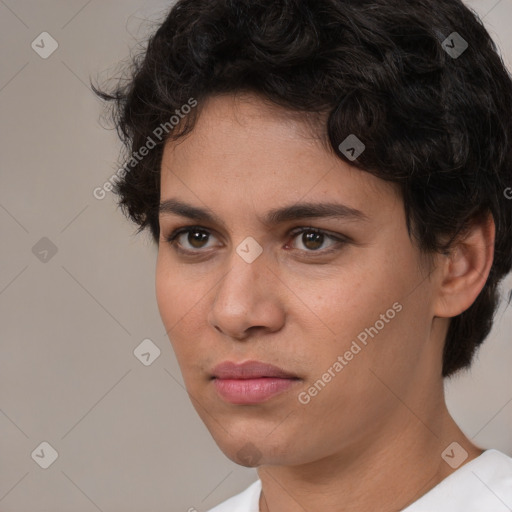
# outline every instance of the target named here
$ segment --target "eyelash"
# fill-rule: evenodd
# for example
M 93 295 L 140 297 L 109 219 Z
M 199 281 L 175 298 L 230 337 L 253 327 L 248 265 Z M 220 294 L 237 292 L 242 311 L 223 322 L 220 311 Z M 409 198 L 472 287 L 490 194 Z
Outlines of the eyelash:
M 294 229 L 288 233 L 288 237 L 295 238 L 304 233 L 314 233 L 322 235 L 336 243 L 328 249 L 320 250 L 311 250 L 307 251 L 300 249 L 291 249 L 314 257 L 320 255 L 324 256 L 340 250 L 345 245 L 351 241 L 348 237 L 337 234 L 337 235 L 318 228 L 305 226 Z M 194 256 L 198 256 L 202 253 L 206 253 L 207 250 L 198 249 L 194 251 L 186 249 L 180 248 L 175 242 L 180 235 L 192 232 L 197 231 L 210 235 L 212 234 L 208 229 L 201 226 L 188 226 L 186 227 L 178 228 L 165 238 L 166 242 L 173 247 L 176 251 L 185 255 Z

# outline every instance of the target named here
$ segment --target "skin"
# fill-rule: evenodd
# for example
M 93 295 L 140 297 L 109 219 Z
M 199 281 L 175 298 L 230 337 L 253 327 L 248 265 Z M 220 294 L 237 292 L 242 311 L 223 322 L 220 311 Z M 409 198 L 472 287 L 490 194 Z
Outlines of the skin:
M 174 350 L 192 403 L 222 451 L 236 463 L 257 468 L 262 483 L 261 512 L 402 510 L 454 471 L 440 456 L 444 449 L 455 440 L 469 453 L 463 464 L 483 453 L 466 438 L 446 410 L 441 372 L 443 344 L 450 318 L 469 308 L 485 283 L 493 258 L 494 225 L 491 219 L 474 226 L 449 255 L 437 255 L 431 267 L 407 233 L 403 203 L 394 186 L 344 163 L 322 142 L 302 116 L 294 115 L 251 94 L 213 96 L 201 104 L 200 119 L 189 136 L 167 143 L 162 159 L 161 200 L 175 199 L 213 213 L 219 220 L 210 222 L 163 211 L 160 216 L 161 236 L 156 267 L 156 291 L 159 310 Z M 261 404 L 243 405 L 229 404 L 218 395 L 210 378 L 214 365 L 227 360 L 238 362 L 256 360 L 274 364 L 300 377 L 291 389 Z M 403 309 L 306 404 L 300 403 L 297 394 L 310 388 L 349 348 L 360 332 L 373 325 L 397 301 Z M 340 203 L 362 212 L 366 218 L 299 218 L 272 225 L 261 220 L 269 210 L 300 203 Z M 254 262 L 246 263 L 235 250 L 250 235 L 264 250 Z M 327 235 L 312 241 L 306 235 L 289 233 L 297 227 L 312 227 L 349 238 L 345 244 L 336 244 Z M 182 234 L 172 244 L 166 239 L 175 229 L 199 225 L 207 235 Z

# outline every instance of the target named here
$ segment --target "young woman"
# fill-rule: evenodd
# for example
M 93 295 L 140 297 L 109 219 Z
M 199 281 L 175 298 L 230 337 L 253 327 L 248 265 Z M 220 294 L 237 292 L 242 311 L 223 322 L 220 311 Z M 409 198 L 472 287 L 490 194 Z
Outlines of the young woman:
M 475 446 L 456 425 L 445 405 L 442 380 L 469 366 L 476 350 L 488 335 L 498 301 L 497 286 L 512 267 L 512 202 L 506 192 L 512 185 L 512 82 L 488 33 L 473 13 L 458 0 L 182 0 L 175 4 L 124 81 L 113 91 L 93 90 L 111 103 L 118 130 L 128 150 L 115 190 L 125 213 L 143 229 L 149 228 L 158 246 L 156 285 L 158 306 L 195 409 L 226 456 L 241 465 L 258 468 L 258 481 L 211 512 L 272 512 L 319 511 L 495 512 L 512 510 L 512 459 L 496 450 Z

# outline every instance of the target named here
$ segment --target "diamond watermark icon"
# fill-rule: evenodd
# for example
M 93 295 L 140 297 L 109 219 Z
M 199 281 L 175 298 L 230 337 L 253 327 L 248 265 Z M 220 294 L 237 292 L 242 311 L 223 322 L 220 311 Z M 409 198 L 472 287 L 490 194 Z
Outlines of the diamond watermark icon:
M 40 443 L 36 449 L 32 452 L 31 457 L 41 468 L 46 469 L 58 458 L 58 453 L 48 442 L 44 441 L 45 442 Z
M 260 245 L 255 239 L 251 237 L 246 237 L 237 247 L 236 252 L 245 262 L 250 264 L 256 260 L 260 256 L 263 251 L 263 249 Z
M 52 241 L 46 237 L 42 237 L 32 248 L 32 252 L 42 263 L 46 263 L 57 253 L 58 249 L 56 245 Z
M 32 41 L 31 46 L 32 48 L 41 58 L 46 59 L 50 57 L 55 51 L 59 46 L 57 41 L 47 32 L 42 32 Z
M 468 47 L 468 42 L 461 37 L 457 32 L 452 32 L 442 43 L 442 47 L 448 54 L 448 55 L 454 59 L 457 59 Z
M 364 151 L 366 147 L 362 141 L 354 134 L 350 134 L 338 147 L 339 151 L 347 158 L 351 161 L 355 161 Z
M 468 453 L 458 442 L 453 442 L 442 452 L 441 456 L 448 465 L 454 469 L 458 468 L 468 457 Z
M 159 348 L 155 345 L 151 339 L 144 339 L 135 349 L 133 353 L 138 360 L 145 366 L 149 366 L 160 356 L 161 352 Z
M 258 448 L 254 444 L 249 442 L 244 445 L 236 454 L 238 459 L 243 465 L 253 467 L 257 465 L 261 458 L 262 454 Z

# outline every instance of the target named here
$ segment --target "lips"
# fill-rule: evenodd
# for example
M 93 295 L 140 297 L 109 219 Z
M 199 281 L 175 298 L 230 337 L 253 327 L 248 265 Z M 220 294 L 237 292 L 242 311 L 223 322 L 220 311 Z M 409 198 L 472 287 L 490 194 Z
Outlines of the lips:
M 238 405 L 253 405 L 268 401 L 275 396 L 279 395 L 293 388 L 301 379 L 295 375 L 273 365 L 256 361 L 250 361 L 240 364 L 227 361 L 216 366 L 213 370 L 212 382 L 219 396 L 227 402 Z
M 270 364 L 256 361 L 249 361 L 239 364 L 227 361 L 216 366 L 212 372 L 212 378 L 225 379 L 247 379 L 270 378 L 298 379 L 297 376 L 280 368 Z

